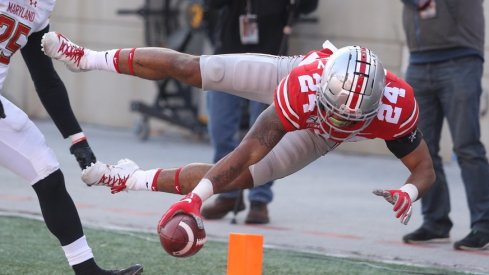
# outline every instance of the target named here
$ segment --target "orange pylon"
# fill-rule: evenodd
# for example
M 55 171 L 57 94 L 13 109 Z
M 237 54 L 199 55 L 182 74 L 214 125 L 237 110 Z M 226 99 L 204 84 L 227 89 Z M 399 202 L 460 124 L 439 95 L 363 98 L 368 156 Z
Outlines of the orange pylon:
M 229 237 L 227 275 L 262 275 L 263 244 L 263 235 L 249 234 L 231 233 Z

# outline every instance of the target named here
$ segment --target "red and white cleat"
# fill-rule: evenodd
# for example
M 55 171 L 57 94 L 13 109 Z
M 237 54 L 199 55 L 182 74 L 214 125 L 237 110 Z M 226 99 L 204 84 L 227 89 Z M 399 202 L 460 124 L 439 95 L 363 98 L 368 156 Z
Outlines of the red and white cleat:
M 82 181 L 86 183 L 89 186 L 105 186 L 110 187 L 112 193 L 116 193 L 125 190 L 129 186 L 134 186 L 137 177 L 133 176 L 135 172 L 142 171 L 136 163 L 131 160 L 127 159 L 120 159 L 116 165 L 109 165 L 98 161 L 82 171 Z
M 75 72 L 86 71 L 86 55 L 89 54 L 89 50 L 77 45 L 61 34 L 57 32 L 49 32 L 44 34 L 41 41 L 41 46 L 44 53 L 48 56 L 52 58 L 60 61 L 64 63 L 69 70 Z

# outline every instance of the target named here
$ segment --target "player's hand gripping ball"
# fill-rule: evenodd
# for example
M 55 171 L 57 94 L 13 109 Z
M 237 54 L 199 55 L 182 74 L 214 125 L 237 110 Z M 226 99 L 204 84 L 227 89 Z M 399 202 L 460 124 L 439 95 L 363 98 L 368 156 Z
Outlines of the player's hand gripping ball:
M 175 257 L 188 257 L 194 255 L 202 248 L 206 241 L 206 235 L 202 219 L 189 214 L 179 213 L 175 215 L 161 228 L 159 233 L 160 237 L 160 242 L 165 251 L 169 254 Z

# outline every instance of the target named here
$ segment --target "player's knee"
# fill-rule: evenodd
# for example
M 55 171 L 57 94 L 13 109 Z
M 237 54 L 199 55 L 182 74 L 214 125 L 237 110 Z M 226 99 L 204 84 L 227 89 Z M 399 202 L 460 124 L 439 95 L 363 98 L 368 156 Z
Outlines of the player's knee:
M 60 193 L 58 192 L 62 192 L 67 189 L 65 189 L 64 178 L 63 174 L 59 168 L 52 173 L 43 179 L 37 182 L 33 185 L 33 187 L 35 191 L 38 195 L 39 197 L 44 196 L 55 196 Z
M 202 86 L 204 90 L 209 90 L 222 91 L 252 100 L 270 104 L 273 102 L 273 91 L 279 82 L 278 73 L 279 58 L 271 55 L 255 54 L 227 54 L 225 55 L 202 56 L 200 60 L 201 68 Z
M 253 187 L 261 186 L 262 185 L 274 179 L 274 171 L 273 167 L 269 161 L 263 161 L 263 160 L 258 163 L 249 167 L 249 171 L 253 182 Z

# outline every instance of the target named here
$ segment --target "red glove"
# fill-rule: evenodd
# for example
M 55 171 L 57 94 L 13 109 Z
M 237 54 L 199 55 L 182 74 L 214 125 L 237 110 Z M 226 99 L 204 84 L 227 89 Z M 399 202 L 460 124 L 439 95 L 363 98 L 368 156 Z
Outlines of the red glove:
M 385 200 L 394 205 L 393 209 L 396 213 L 396 218 L 400 218 L 401 223 L 407 225 L 411 216 L 412 210 L 412 202 L 410 197 L 408 193 L 401 190 L 380 190 L 378 189 L 373 191 L 374 195 L 383 196 Z
M 202 218 L 200 211 L 202 204 L 202 200 L 197 194 L 193 193 L 189 193 L 183 198 L 179 201 L 175 203 L 165 212 L 160 220 L 157 229 L 158 234 L 161 229 L 175 214 L 182 213 L 186 213 L 191 215 L 199 222 Z

